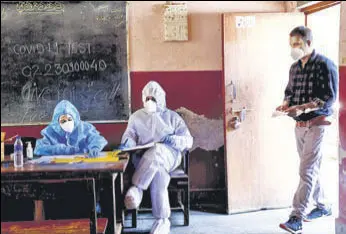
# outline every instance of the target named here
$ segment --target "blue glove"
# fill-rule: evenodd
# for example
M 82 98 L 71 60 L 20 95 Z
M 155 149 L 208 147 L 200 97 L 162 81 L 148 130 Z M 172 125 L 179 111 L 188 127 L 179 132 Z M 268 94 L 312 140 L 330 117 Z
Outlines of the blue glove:
M 89 157 L 93 157 L 92 158 L 99 156 L 100 152 L 101 151 L 97 148 L 93 148 L 89 150 Z

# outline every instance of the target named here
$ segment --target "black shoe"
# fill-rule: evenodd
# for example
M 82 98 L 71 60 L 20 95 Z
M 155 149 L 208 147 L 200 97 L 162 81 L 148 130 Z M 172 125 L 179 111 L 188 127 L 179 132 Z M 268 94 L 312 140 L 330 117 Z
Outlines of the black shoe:
M 307 215 L 307 217 L 305 221 L 309 221 L 308 222 L 318 218 L 320 218 L 324 216 L 330 216 L 332 215 L 332 211 L 331 208 L 318 208 L 318 207 L 314 209 Z
M 293 234 L 297 234 L 302 232 L 302 219 L 296 216 L 291 216 L 288 221 L 285 223 L 280 224 L 279 227 Z

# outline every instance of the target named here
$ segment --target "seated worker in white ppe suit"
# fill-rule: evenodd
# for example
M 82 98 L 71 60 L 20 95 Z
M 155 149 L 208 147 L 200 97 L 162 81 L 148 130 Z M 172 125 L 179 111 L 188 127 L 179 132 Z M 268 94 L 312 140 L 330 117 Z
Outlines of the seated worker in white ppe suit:
M 167 187 L 170 181 L 170 173 L 180 165 L 182 158 L 182 152 L 192 147 L 193 139 L 186 125 L 181 117 L 175 112 L 166 108 L 165 92 L 157 82 L 151 81 L 143 88 L 142 95 L 142 100 L 145 107 L 137 111 L 130 116 L 127 128 L 122 138 L 122 143 L 119 149 L 147 144 L 153 142 L 160 142 L 153 147 L 147 150 L 143 155 L 139 156 L 134 155 L 133 160 L 136 169 L 132 179 L 133 186 L 128 190 L 125 199 L 125 205 L 127 209 L 137 209 L 142 201 L 143 191 L 150 187 L 152 206 L 152 211 L 155 221 L 151 230 L 150 234 L 168 234 L 170 231 L 170 223 L 168 219 L 171 212 Z

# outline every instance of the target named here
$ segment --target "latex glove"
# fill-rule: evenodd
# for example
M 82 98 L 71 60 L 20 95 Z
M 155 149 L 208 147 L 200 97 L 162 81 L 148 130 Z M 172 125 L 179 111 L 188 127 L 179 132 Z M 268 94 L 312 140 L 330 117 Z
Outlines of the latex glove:
M 97 148 L 93 148 L 89 150 L 89 157 L 94 158 L 98 156 L 99 156 L 100 152 L 101 151 Z
M 128 148 L 130 148 L 130 145 L 128 143 L 128 139 L 126 139 L 124 143 L 119 145 L 120 146 L 116 149 L 122 150 Z
M 176 146 L 175 145 L 174 135 L 172 134 L 168 135 L 162 140 L 162 143 L 166 144 L 172 147 Z

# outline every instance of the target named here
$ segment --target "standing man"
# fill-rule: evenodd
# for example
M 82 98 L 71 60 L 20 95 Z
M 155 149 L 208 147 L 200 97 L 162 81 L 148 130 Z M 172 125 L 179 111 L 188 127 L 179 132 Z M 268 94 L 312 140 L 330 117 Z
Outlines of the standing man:
M 328 216 L 332 214 L 330 206 L 324 203 L 323 190 L 320 183 L 320 169 L 322 158 L 321 145 L 326 126 L 331 124 L 326 118 L 333 114 L 332 106 L 335 101 L 337 96 L 338 80 L 338 73 L 336 65 L 329 59 L 324 56 L 317 53 L 313 48 L 312 43 L 313 39 L 311 30 L 305 26 L 300 26 L 293 29 L 290 33 L 291 56 L 296 62 L 292 64 L 289 74 L 289 80 L 285 92 L 285 96 L 283 104 L 276 109 L 285 112 L 296 121 L 296 126 L 295 131 L 297 147 L 300 159 L 300 166 L 299 170 L 300 180 L 299 185 L 293 199 L 293 210 L 287 222 L 280 224 L 281 228 L 294 234 L 302 232 L 302 221 L 309 221 L 324 216 Z M 314 202 L 315 207 L 309 214 L 307 209 L 310 202 Z

